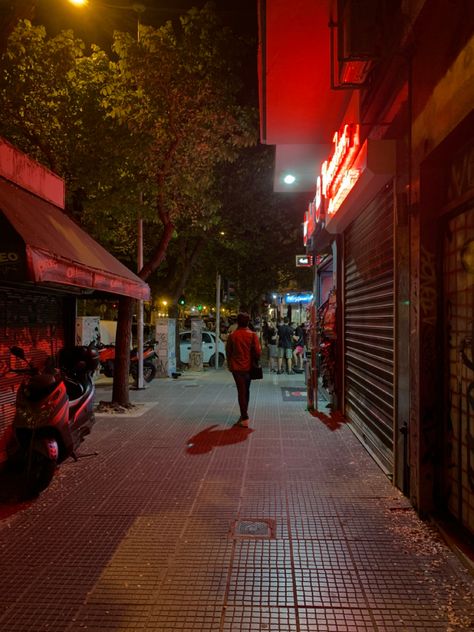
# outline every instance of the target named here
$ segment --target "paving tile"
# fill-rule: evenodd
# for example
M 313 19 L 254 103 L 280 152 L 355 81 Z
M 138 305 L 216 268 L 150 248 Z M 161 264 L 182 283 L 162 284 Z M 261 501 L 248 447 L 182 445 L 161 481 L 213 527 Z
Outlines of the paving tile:
M 0 621 L 0 629 L 4 632 L 64 632 L 67 622 L 72 619 L 76 611 L 74 606 L 61 603 L 49 602 L 42 604 L 35 603 L 31 604 L 26 601 L 22 601 L 15 609 L 11 609 L 3 615 Z
M 205 604 L 222 604 L 224 600 L 228 573 L 227 565 L 219 566 L 207 565 L 198 567 L 187 567 L 175 566 L 167 570 L 160 585 L 155 592 L 154 601 L 156 605 L 165 605 L 174 609 L 179 608 L 180 604 L 198 606 Z
M 230 534 L 232 519 L 217 517 L 214 515 L 209 516 L 201 515 L 192 515 L 187 521 L 182 537 L 186 541 L 199 541 L 211 538 L 227 538 Z
M 358 569 L 375 572 L 382 570 L 389 570 L 405 569 L 409 571 L 419 569 L 420 565 L 420 561 L 406 553 L 396 540 L 389 542 L 384 539 L 383 543 L 377 540 L 364 539 L 362 540 L 353 540 L 347 541 L 347 545 L 350 551 L 351 558 Z
M 452 628 L 447 617 L 441 616 L 433 606 L 430 607 L 424 604 L 402 604 L 382 609 L 371 608 L 371 613 L 378 629 L 389 632 L 447 632 L 453 630 L 468 630 L 473 628 L 459 626 L 457 621 Z
M 296 515 L 290 517 L 289 522 L 292 538 L 296 540 L 315 539 L 332 539 L 339 540 L 344 539 L 344 531 L 338 516 L 327 516 L 314 514 L 312 515 Z
M 295 578 L 297 601 L 297 606 L 320 607 L 350 607 L 361 608 L 367 605 L 362 584 L 356 572 L 348 569 L 341 570 L 319 569 L 295 569 Z
M 292 547 L 293 551 L 293 559 L 294 567 L 298 569 L 309 569 L 314 570 L 318 569 L 351 570 L 355 570 L 356 566 L 350 546 L 348 542 L 344 540 L 303 540 L 293 541 Z
M 169 564 L 175 567 L 195 568 L 210 565 L 228 568 L 233 555 L 234 543 L 230 538 L 207 539 L 189 541 L 183 539 L 178 542 L 172 559 Z
M 232 569 L 229 581 L 227 600 L 227 605 L 284 606 L 295 606 L 295 601 L 292 574 L 290 569 L 254 568 L 237 567 Z
M 347 426 L 333 432 L 296 404 L 282 401 L 278 383 L 267 380 L 252 389 L 253 430 L 243 442 L 226 443 L 237 408 L 235 390 L 228 372 L 206 372 L 191 379 L 199 386 L 186 388 L 175 381 L 158 380 L 145 392 L 132 392 L 137 401 L 159 400 L 160 404 L 137 418 L 102 418 L 84 445 L 84 452 L 97 450 L 99 456 L 63 464 L 49 489 L 36 501 L 20 508 L 9 522 L 0 523 L 0 630 L 7 632 L 149 631 L 256 632 L 427 631 L 474 630 L 474 582 L 436 534 L 417 518 L 406 499 L 389 483 Z M 232 529 L 237 520 L 275 521 L 275 538 L 261 539 L 235 535 Z M 219 429 L 207 452 L 189 453 L 186 442 L 213 426 Z
M 221 629 L 222 607 L 209 603 L 194 605 L 184 603 L 178 607 L 170 607 L 166 605 L 154 606 L 151 610 L 145 629 L 155 632 L 177 632 L 182 631 L 219 632 Z
M 416 574 L 411 573 L 408 569 L 395 569 L 380 569 L 376 571 L 359 570 L 358 574 L 366 595 L 369 607 L 374 608 L 380 608 L 398 606 L 408 606 L 413 603 L 435 603 L 430 585 L 425 582 Z
M 387 541 L 394 541 L 394 532 L 390 527 L 388 517 L 371 515 L 369 520 L 366 514 L 358 514 L 352 513 L 339 516 L 340 523 L 342 526 L 343 532 L 346 538 L 352 540 Z
M 278 630 L 280 632 L 294 632 L 298 629 L 296 611 L 294 608 L 278 607 L 237 607 L 229 606 L 225 608 L 223 622 L 222 632 L 249 632 Z
M 356 608 L 298 608 L 299 626 L 299 632 L 380 632 L 386 628 L 378 627 L 372 617 L 370 612 L 364 609 Z
M 150 615 L 150 606 L 142 604 L 137 605 L 128 603 L 93 603 L 85 605 L 78 611 L 67 628 L 63 627 L 62 630 L 68 632 L 77 632 L 87 630 L 87 632 L 101 632 L 105 631 L 116 632 L 143 632 L 146 628 L 147 623 Z
M 289 542 L 281 540 L 271 540 L 249 541 L 241 540 L 235 542 L 235 547 L 233 563 L 233 568 L 271 568 L 275 569 L 282 568 L 291 568 L 291 564 L 292 556 Z
M 119 562 L 115 562 L 105 569 L 98 581 L 87 597 L 86 604 L 126 604 L 145 605 L 153 603 L 154 595 L 158 585 L 163 578 L 166 571 L 152 564 L 140 562 L 123 564 Z
M 166 543 L 168 547 L 176 542 L 187 523 L 189 514 L 179 508 L 160 513 L 136 516 L 126 533 L 124 535 L 124 539 L 129 538 L 135 541 L 137 538 L 148 542 L 150 546 L 154 545 L 158 546 L 161 543 Z

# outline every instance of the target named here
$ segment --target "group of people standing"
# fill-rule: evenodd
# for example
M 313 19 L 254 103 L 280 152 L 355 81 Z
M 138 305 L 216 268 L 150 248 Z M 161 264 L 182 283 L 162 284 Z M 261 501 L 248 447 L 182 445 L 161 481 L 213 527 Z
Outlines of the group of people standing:
M 284 374 L 284 365 L 286 368 L 286 373 L 299 372 L 303 370 L 306 341 L 306 331 L 304 325 L 300 324 L 295 327 L 289 321 L 287 316 L 277 322 L 270 320 L 265 323 L 263 329 L 263 339 L 268 349 L 269 355 L 269 370 L 278 374 Z

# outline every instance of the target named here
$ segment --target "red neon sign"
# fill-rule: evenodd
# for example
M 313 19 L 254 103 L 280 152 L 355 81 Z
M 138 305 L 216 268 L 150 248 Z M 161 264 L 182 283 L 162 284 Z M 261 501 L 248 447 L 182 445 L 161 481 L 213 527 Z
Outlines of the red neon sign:
M 315 230 L 315 207 L 314 202 L 310 202 L 308 207 L 307 214 L 308 223 L 307 224 L 307 237 L 310 238 L 313 234 Z
M 328 200 L 328 206 L 327 210 L 329 218 L 335 214 L 360 176 L 359 170 L 354 168 L 353 165 L 360 148 L 360 142 L 359 125 L 350 124 L 346 124 L 341 134 L 337 132 L 333 136 L 334 149 L 330 158 L 323 163 L 321 176 L 322 180 L 322 193 Z
M 308 239 L 308 219 L 309 211 L 306 211 L 304 215 L 303 228 L 303 242 L 304 246 L 306 246 Z
M 303 242 L 306 247 L 309 238 L 311 238 L 316 229 L 318 223 L 322 221 L 323 211 L 322 186 L 321 181 L 321 176 L 318 176 L 316 183 L 316 194 L 313 200 L 309 203 L 308 208 L 304 215 L 303 230 Z
M 315 215 L 315 222 L 318 223 L 322 220 L 323 212 L 322 186 L 322 181 L 321 176 L 318 176 L 316 183 L 316 194 L 314 199 Z

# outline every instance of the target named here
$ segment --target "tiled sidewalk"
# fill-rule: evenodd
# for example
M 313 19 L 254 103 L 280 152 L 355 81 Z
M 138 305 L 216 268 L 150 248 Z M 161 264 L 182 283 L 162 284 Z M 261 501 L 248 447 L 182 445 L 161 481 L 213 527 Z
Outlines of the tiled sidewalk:
M 308 414 L 295 393 L 304 389 L 302 376 L 269 375 L 252 385 L 250 430 L 231 428 L 238 415 L 234 382 L 227 371 L 208 370 L 201 374 L 186 373 L 177 380 L 155 380 L 148 389 L 132 394 L 144 414 L 129 416 L 101 416 L 80 452 L 99 454 L 62 465 L 50 488 L 29 506 L 10 505 L 0 525 L 0 628 L 1 632 L 155 631 L 278 632 L 347 631 L 443 631 L 474 630 L 474 580 L 457 558 L 416 515 L 384 476 L 346 426 L 328 426 Z M 110 399 L 110 390 L 99 387 L 97 399 Z

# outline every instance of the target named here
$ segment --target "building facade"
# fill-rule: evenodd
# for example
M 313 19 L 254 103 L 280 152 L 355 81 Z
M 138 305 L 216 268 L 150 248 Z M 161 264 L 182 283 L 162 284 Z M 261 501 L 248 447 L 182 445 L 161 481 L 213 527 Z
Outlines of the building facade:
M 289 191 L 283 184 L 285 172 L 296 175 L 296 190 L 308 192 L 308 209 L 301 209 L 305 219 L 307 248 L 314 258 L 314 285 L 313 334 L 318 360 L 312 367 L 312 400 L 317 400 L 317 386 L 326 388 L 354 432 L 397 487 L 404 492 L 421 515 L 438 513 L 470 537 L 474 536 L 474 118 L 474 4 L 467 2 L 447 3 L 440 0 L 385 2 L 378 0 L 300 1 L 291 10 L 280 0 L 260 2 L 260 101 L 262 142 L 276 145 L 275 191 Z M 287 81 L 285 100 L 276 99 Z M 293 62 L 296 70 L 288 81 L 288 72 Z

